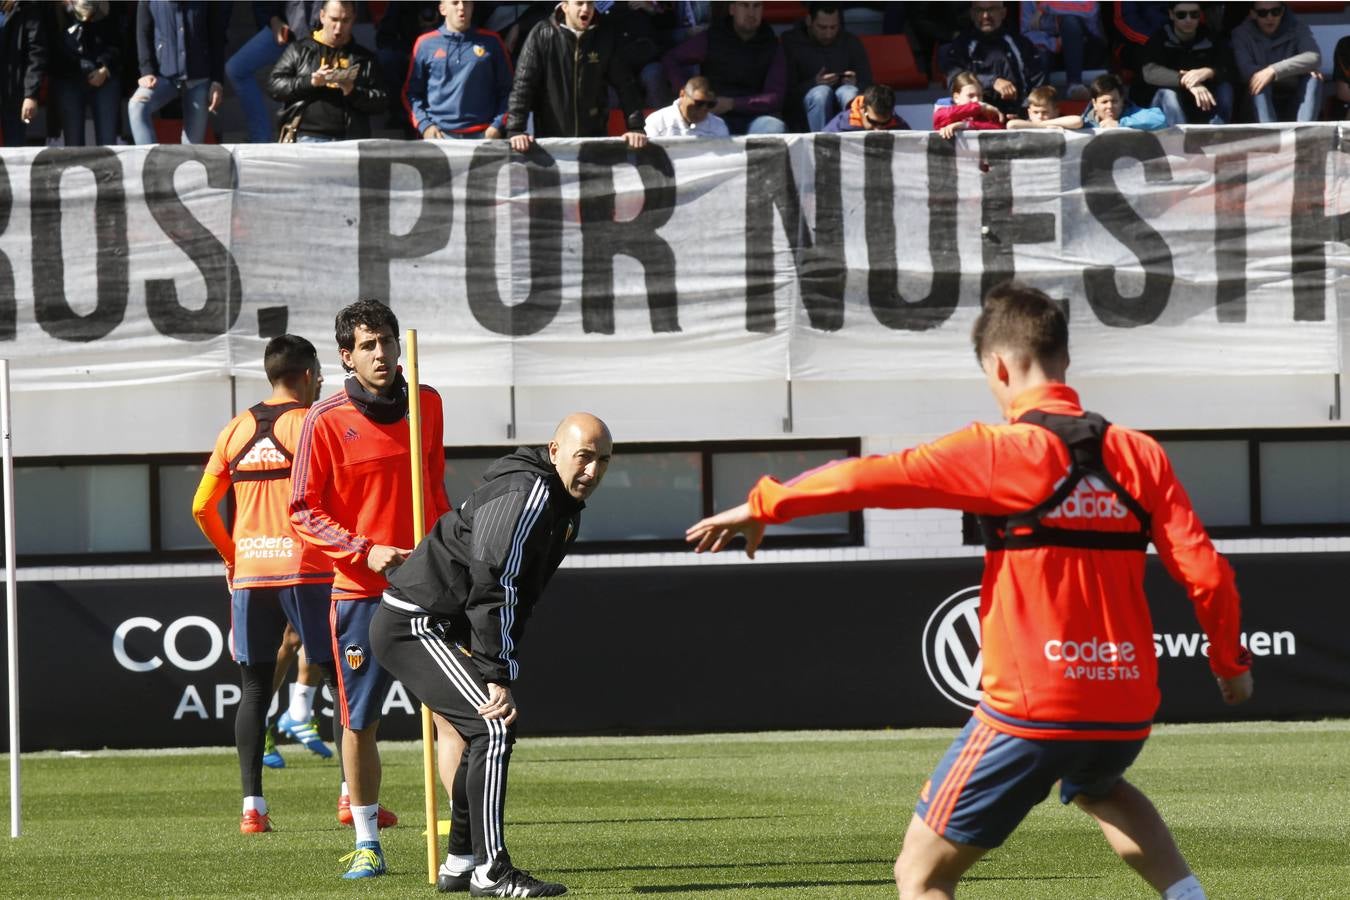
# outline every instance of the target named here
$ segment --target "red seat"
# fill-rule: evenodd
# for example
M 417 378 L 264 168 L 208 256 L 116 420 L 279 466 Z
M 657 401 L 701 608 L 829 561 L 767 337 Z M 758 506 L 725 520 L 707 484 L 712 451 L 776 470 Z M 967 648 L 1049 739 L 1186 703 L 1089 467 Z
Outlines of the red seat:
M 610 108 L 607 130 L 608 135 L 612 137 L 617 137 L 621 136 L 627 132 L 627 120 L 622 108 Z M 654 110 L 654 108 L 645 108 L 643 111 L 644 117 L 650 115 Z
M 1060 116 L 1071 115 L 1081 115 L 1085 112 L 1089 105 L 1089 101 L 1081 100 L 1062 99 L 1058 101 L 1058 110 Z
M 1342 2 L 1317 2 L 1317 0 L 1309 0 L 1309 2 L 1285 2 L 1285 6 L 1292 11 L 1302 14 L 1334 13 L 1338 12 L 1346 5 Z
M 898 89 L 922 89 L 928 87 L 928 77 L 918 69 L 907 37 L 903 35 L 864 35 L 859 38 L 868 55 L 874 82 Z
M 176 144 L 181 143 L 181 136 L 183 123 L 181 119 L 174 119 L 155 117 L 153 121 L 157 143 L 166 144 Z M 215 144 L 219 141 L 208 121 L 205 134 L 204 143 L 209 144 Z
M 762 21 L 769 24 L 794 24 L 807 16 L 807 8 L 804 3 L 796 2 L 763 2 Z

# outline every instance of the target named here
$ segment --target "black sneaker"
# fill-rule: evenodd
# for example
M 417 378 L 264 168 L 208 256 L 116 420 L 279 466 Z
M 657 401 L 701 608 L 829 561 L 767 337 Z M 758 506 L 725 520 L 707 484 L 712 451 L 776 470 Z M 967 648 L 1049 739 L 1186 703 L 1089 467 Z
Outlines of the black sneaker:
M 561 883 L 544 882 L 531 876 L 528 872 L 512 867 L 506 867 L 496 881 L 481 886 L 476 876 L 471 879 L 469 885 L 469 892 L 471 897 L 547 897 L 564 895 L 568 889 Z
M 449 873 L 442 864 L 439 870 L 436 885 L 437 891 L 443 893 L 468 891 L 470 887 L 471 876 L 472 870 L 461 873 Z

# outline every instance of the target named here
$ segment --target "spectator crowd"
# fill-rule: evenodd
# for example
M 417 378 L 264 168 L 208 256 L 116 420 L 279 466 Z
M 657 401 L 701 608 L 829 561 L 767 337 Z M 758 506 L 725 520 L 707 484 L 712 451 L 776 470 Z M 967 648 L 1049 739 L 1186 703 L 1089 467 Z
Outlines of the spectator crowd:
M 316 142 L 368 137 L 378 131 L 431 140 L 504 139 L 524 151 L 534 138 L 619 135 L 636 148 L 652 137 L 907 129 L 892 85 L 873 75 L 879 61 L 845 23 L 865 20 L 869 31 L 903 36 L 933 100 L 931 127 L 948 138 L 965 129 L 1118 127 L 1156 129 L 1176 125 L 1340 119 L 1350 107 L 1350 37 L 1340 37 L 1328 67 L 1312 31 L 1289 3 L 1020 2 L 925 3 L 593 2 L 532 3 L 303 0 L 243 3 L 161 0 L 0 0 L 0 132 L 7 147 L 39 142 L 83 146 L 90 131 L 96 144 L 210 141 L 213 119 L 230 91 L 244 124 L 224 137 L 233 142 Z M 231 18 L 248 12 L 252 35 L 228 52 Z M 1344 3 L 1324 5 L 1333 21 L 1346 22 Z M 46 136 L 28 133 L 45 106 Z M 356 40 L 363 24 L 374 46 Z

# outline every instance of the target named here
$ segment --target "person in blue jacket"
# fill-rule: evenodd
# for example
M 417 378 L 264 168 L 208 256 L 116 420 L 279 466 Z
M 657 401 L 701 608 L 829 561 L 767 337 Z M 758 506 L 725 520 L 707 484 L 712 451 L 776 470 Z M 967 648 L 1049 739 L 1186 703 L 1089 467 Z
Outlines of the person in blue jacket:
M 1120 80 L 1114 75 L 1107 73 L 1095 78 L 1089 86 L 1093 103 L 1083 116 L 1084 126 L 1096 129 L 1125 128 L 1149 131 L 1160 130 L 1168 126 L 1164 111 L 1156 107 L 1142 108 L 1126 101 Z
M 457 138 L 502 138 L 505 134 L 505 121 L 512 82 L 512 67 L 505 45 L 495 33 L 477 29 L 471 25 L 473 0 L 443 0 L 439 6 L 446 19 L 440 27 L 419 37 L 414 46 L 404 93 L 404 103 L 415 129 L 426 139 Z

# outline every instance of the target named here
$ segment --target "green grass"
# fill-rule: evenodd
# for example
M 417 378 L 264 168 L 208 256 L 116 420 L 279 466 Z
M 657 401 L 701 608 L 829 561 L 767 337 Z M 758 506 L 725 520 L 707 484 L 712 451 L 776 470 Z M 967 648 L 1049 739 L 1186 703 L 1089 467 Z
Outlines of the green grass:
M 576 896 L 893 898 L 890 869 L 917 792 L 956 730 L 833 732 L 656 738 L 541 739 L 520 741 L 513 756 L 507 837 L 517 864 L 566 883 Z M 277 832 L 259 836 L 238 835 L 237 769 L 232 752 L 37 754 L 24 757 L 24 834 L 0 849 L 0 895 L 20 897 L 379 897 L 435 894 L 424 881 L 420 750 L 413 744 L 385 745 L 384 802 L 403 816 L 403 824 L 383 834 L 390 876 L 359 883 L 340 882 L 338 858 L 350 849 L 352 832 L 335 823 L 336 767 L 284 744 L 289 768 L 264 775 Z M 1212 898 L 1350 898 L 1350 721 L 1159 727 L 1130 775 L 1155 800 Z M 960 895 L 973 898 L 1143 898 L 1155 896 L 1112 855 L 1087 817 L 1052 800 L 1040 805 L 1008 843 L 974 867 Z M 8 809 L 8 778 L 0 798 Z

